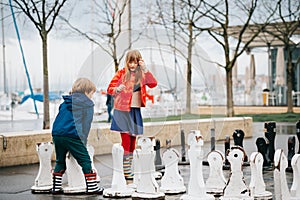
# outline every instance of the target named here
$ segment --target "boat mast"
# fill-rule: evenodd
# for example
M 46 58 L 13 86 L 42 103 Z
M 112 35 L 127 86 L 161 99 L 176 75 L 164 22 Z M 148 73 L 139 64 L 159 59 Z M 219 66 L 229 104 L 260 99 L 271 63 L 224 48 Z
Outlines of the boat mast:
M 3 55 L 2 53 L 3 59 L 3 74 L 4 78 L 3 76 L 4 88 L 4 93 L 5 93 L 7 97 L 8 95 L 7 81 L 6 74 L 6 63 L 5 56 L 6 58 L 5 53 L 5 42 L 4 25 L 4 6 L 2 0 L 0 0 L 1 4 L 1 20 L 2 24 L 1 22 L 2 30 L 2 51 Z

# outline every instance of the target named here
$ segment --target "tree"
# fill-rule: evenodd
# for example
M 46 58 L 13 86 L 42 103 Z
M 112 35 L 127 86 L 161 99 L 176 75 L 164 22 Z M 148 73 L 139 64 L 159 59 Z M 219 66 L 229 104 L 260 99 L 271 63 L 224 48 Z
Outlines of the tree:
M 92 3 L 91 8 L 89 8 L 89 13 L 95 16 L 95 25 L 92 30 L 88 31 L 82 29 L 82 27 L 77 26 L 73 25 L 76 24 L 71 21 L 71 17 L 67 18 L 63 17 L 62 18 L 72 30 L 78 33 L 79 35 L 84 37 L 97 46 L 111 57 L 114 63 L 114 68 L 116 72 L 119 67 L 120 61 L 124 56 L 126 51 L 131 47 L 132 42 L 130 30 L 131 28 L 130 21 L 130 0 L 123 1 L 113 0 L 107 0 L 97 1 L 93 0 Z M 120 41 L 125 39 L 125 36 L 128 41 L 128 45 L 120 49 Z
M 158 9 L 159 9 L 158 16 L 153 16 L 156 18 L 149 20 L 154 24 L 160 25 L 166 29 L 169 40 L 169 44 L 162 44 L 169 46 L 185 58 L 187 62 L 186 93 L 186 104 L 185 108 L 187 113 L 191 113 L 191 95 L 192 87 L 191 89 L 192 69 L 192 61 L 193 49 L 195 45 L 195 42 L 200 35 L 202 30 L 198 28 L 200 25 L 201 18 L 203 17 L 203 14 L 198 12 L 202 5 L 203 5 L 203 1 L 197 1 L 173 0 L 168 2 L 156 1 Z M 183 48 L 178 48 L 179 45 L 187 50 L 180 50 Z M 172 12 L 170 15 L 170 4 L 172 7 Z M 155 38 L 158 43 L 160 38 Z M 171 41 L 170 37 L 174 38 L 173 42 Z
M 231 1 L 226 0 L 222 1 L 218 1 L 215 3 L 208 3 L 211 1 L 204 1 L 204 6 L 203 10 L 198 11 L 203 14 L 208 21 L 207 23 L 212 25 L 210 27 L 204 28 L 208 33 L 217 43 L 222 49 L 224 53 L 224 58 L 225 64 L 217 64 L 224 68 L 226 73 L 226 84 L 227 104 L 226 102 L 227 111 L 226 115 L 230 117 L 234 116 L 234 107 L 232 85 L 232 69 L 237 59 L 242 53 L 246 51 L 251 43 L 258 35 L 267 24 L 268 18 L 260 19 L 265 22 L 260 25 L 256 24 L 256 23 L 252 26 L 250 26 L 252 21 L 254 17 L 254 13 L 257 7 L 257 0 L 245 1 Z M 230 43 L 230 38 L 233 34 L 237 35 L 236 40 L 233 45 L 231 41 Z M 249 30 L 253 33 L 247 36 L 247 41 L 243 40 L 246 34 Z M 202 26 L 198 28 L 203 30 Z M 232 26 L 235 24 L 239 26 Z M 229 56 L 234 55 L 231 57 Z
M 278 8 L 273 18 L 274 22 L 270 24 L 268 29 L 264 30 L 269 34 L 274 36 L 277 40 L 281 41 L 283 45 L 286 52 L 287 59 L 287 108 L 288 106 L 287 112 L 293 113 L 293 101 L 292 97 L 293 83 L 294 73 L 296 69 L 297 64 L 299 63 L 299 59 L 294 59 L 297 61 L 293 62 L 292 56 L 293 52 L 299 44 L 299 42 L 294 43 L 291 38 L 295 33 L 299 34 L 300 16 L 300 2 L 297 0 L 278 0 L 277 4 Z M 271 4 L 266 8 L 272 9 Z
M 32 22 L 34 26 L 38 31 L 42 41 L 42 47 L 43 69 L 43 93 L 44 97 L 43 102 L 44 112 L 43 125 L 43 129 L 49 129 L 50 127 L 49 101 L 49 92 L 48 69 L 48 50 L 47 52 L 48 46 L 47 42 L 48 40 L 48 35 L 53 28 L 59 13 L 67 0 L 38 0 L 34 1 L 34 0 L 29 1 L 25 0 L 13 0 L 14 5 L 13 6 L 20 11 Z

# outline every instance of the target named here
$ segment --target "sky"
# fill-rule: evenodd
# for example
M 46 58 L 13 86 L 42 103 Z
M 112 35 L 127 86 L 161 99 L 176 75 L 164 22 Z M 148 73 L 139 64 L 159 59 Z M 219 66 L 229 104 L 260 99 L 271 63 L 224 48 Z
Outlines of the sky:
M 55 31 L 49 35 L 48 46 L 48 56 L 49 76 L 50 90 L 66 90 L 71 87 L 72 82 L 85 71 L 86 64 L 91 57 L 92 53 L 97 50 L 89 41 L 76 37 L 64 37 L 55 35 Z M 5 36 L 5 62 L 7 78 L 7 83 L 9 87 L 9 91 L 24 90 L 27 88 L 27 81 L 21 55 L 15 31 L 12 24 L 6 24 L 4 32 Z M 34 88 L 43 88 L 42 77 L 43 77 L 42 66 L 41 40 L 35 29 L 31 29 L 26 21 L 27 25 L 20 24 L 19 27 L 23 49 L 25 53 L 25 58 L 32 84 Z M 212 39 L 200 37 L 197 42 L 202 51 L 206 52 L 207 56 L 210 60 L 222 63 L 223 57 L 223 51 L 217 46 Z M 256 69 L 256 74 L 259 75 L 263 74 L 267 76 L 268 62 L 266 49 L 255 49 L 251 52 L 255 55 Z M 243 54 L 238 59 L 238 75 L 244 75 L 247 67 L 250 65 L 250 55 Z M 3 47 L 0 50 L 1 55 L 0 60 L 0 91 L 3 91 Z M 97 61 L 101 67 L 108 68 L 112 67 L 112 62 L 106 61 L 103 63 L 101 59 Z M 151 44 L 147 43 L 144 48 Z M 151 63 L 149 56 L 148 63 Z M 219 70 L 223 73 L 224 73 L 224 70 Z M 0 43 L 3 44 L 2 38 Z M 1 35 L 3 30 L 1 30 Z

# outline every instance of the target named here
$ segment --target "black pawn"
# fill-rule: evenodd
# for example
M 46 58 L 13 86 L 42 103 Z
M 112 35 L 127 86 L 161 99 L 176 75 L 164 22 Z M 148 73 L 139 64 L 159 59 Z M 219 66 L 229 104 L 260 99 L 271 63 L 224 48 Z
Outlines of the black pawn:
M 300 154 L 300 119 L 296 124 L 296 133 L 298 140 L 299 147 L 298 150 L 298 154 Z
M 230 166 L 230 162 L 228 161 L 227 156 L 230 150 L 230 137 L 226 135 L 225 138 L 224 142 L 225 150 L 225 164 L 224 162 L 225 167 L 228 166 Z
M 268 138 L 268 156 L 272 163 L 274 162 L 275 146 L 276 127 L 276 122 L 265 122 L 264 126 L 265 130 L 265 136 L 267 140 Z
M 162 162 L 160 154 L 161 145 L 160 144 L 160 140 L 156 139 L 156 144 L 154 148 L 154 149 L 156 153 L 155 158 L 155 165 L 157 166 L 162 165 Z
M 288 157 L 287 155 L 288 161 L 288 169 L 287 167 L 286 171 L 292 171 L 291 161 L 293 156 L 295 155 L 295 142 L 296 144 L 295 136 L 290 136 L 288 139 Z
M 243 148 L 243 142 L 245 134 L 243 130 L 239 129 L 236 129 L 233 134 L 234 144 L 234 145 L 239 146 Z M 244 162 L 248 162 L 248 157 L 245 153 Z
M 268 145 L 265 139 L 266 138 L 260 137 L 259 136 L 256 140 L 257 151 L 262 154 L 264 160 L 263 165 L 265 167 L 267 167 L 271 165 L 271 162 L 268 156 Z

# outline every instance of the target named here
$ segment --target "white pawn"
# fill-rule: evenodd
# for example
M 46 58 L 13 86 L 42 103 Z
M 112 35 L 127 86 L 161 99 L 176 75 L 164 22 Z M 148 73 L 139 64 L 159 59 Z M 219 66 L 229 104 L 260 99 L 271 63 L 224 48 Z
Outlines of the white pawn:
M 251 176 L 251 180 L 249 186 L 251 192 L 251 196 L 252 196 L 256 199 L 272 199 L 272 193 L 268 191 L 266 191 L 266 187 L 263 178 L 262 170 L 263 168 L 263 164 L 264 160 L 262 154 L 258 152 L 253 152 L 250 157 Z
M 180 199 L 185 200 L 213 200 L 215 199 L 213 195 L 207 194 L 203 177 L 202 170 L 203 152 L 202 147 L 204 143 L 200 131 L 196 130 L 198 131 L 191 131 L 191 132 L 188 136 L 188 143 L 190 147 L 188 151 L 188 155 L 190 162 L 190 178 L 188 186 L 188 194 L 184 195 L 182 195 Z
M 106 197 L 116 197 L 121 198 L 130 197 L 133 192 L 133 189 L 127 187 L 125 178 L 123 172 L 123 160 L 124 150 L 121 144 L 119 143 L 113 145 L 112 149 L 113 169 L 113 174 L 111 188 L 105 189 L 104 188 L 103 196 Z
M 36 150 L 38 154 L 39 158 L 39 169 L 38 174 L 35 180 L 34 184 L 31 188 L 32 193 L 49 193 L 51 190 L 53 185 L 52 184 L 52 175 L 51 171 L 52 169 L 51 162 L 51 158 L 53 150 L 53 146 L 51 142 L 47 142 L 43 143 L 38 143 L 36 146 Z
M 136 190 L 137 191 L 132 194 L 132 199 L 164 199 L 165 195 L 163 192 L 160 192 L 158 183 L 156 182 L 154 174 L 155 170 L 154 160 L 155 156 L 155 153 L 153 149 L 153 142 L 150 138 L 143 136 L 138 139 L 137 145 L 141 147 L 141 149 L 135 149 L 133 154 L 134 158 L 133 157 L 134 171 L 134 184 L 136 184 Z
M 177 194 L 182 193 L 186 191 L 186 186 L 185 188 L 183 179 L 179 173 L 178 167 L 179 157 L 179 153 L 176 149 L 172 148 L 168 148 L 163 154 L 162 157 L 162 161 L 165 166 L 165 173 L 161 180 L 161 185 L 160 190 L 165 193 L 168 194 Z
M 245 153 L 244 152 L 243 148 L 239 146 L 236 146 L 232 147 L 227 157 L 231 167 L 231 174 L 227 183 L 227 184 L 224 189 L 224 196 L 219 199 L 228 200 L 239 200 L 243 199 L 244 200 L 253 199 L 250 195 L 247 187 L 245 183 L 242 168 L 243 161 Z
M 278 149 L 275 151 L 274 158 L 274 166 L 275 168 L 273 174 L 274 172 L 274 185 L 275 195 L 275 199 L 280 200 L 290 200 L 290 196 L 289 189 L 287 184 L 286 175 L 286 169 L 288 166 L 288 162 L 287 158 L 284 153 L 282 149 Z
M 291 200 L 300 200 L 300 167 L 300 154 L 295 154 L 292 159 L 291 162 L 291 163 L 293 170 L 293 182 L 290 190 L 291 196 Z
M 75 158 L 69 153 L 68 154 L 66 160 L 66 171 L 68 183 L 68 186 L 63 188 L 63 192 L 67 194 L 80 193 L 85 193 L 86 191 L 86 183 L 84 175 L 81 167 L 77 162 Z M 93 159 L 94 151 L 94 149 L 91 145 L 87 145 L 87 149 L 92 162 L 92 169 L 98 174 L 94 166 Z M 97 175 L 97 180 L 101 179 L 98 176 Z
M 207 161 L 208 161 L 210 169 L 209 176 L 207 180 L 206 181 L 206 189 L 207 193 L 213 194 L 216 195 L 221 195 L 223 194 L 223 190 L 226 185 L 226 180 L 224 176 L 223 171 L 224 156 L 221 151 L 216 150 L 215 151 L 211 151 L 208 155 Z

